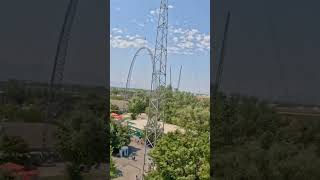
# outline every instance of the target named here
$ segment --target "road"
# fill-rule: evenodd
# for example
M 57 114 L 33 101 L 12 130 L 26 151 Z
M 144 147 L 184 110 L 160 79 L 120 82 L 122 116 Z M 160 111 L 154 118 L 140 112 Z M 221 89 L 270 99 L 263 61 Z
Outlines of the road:
M 144 151 L 144 145 L 139 144 L 132 139 L 129 145 L 129 153 L 132 154 L 132 153 L 135 154 L 135 160 L 131 160 L 133 159 L 131 157 L 127 158 L 123 157 L 121 158 L 117 157 L 113 157 L 115 164 L 118 170 L 121 171 L 121 176 L 120 176 L 114 179 L 117 180 L 136 180 L 136 176 L 141 177 L 142 169 L 143 165 Z

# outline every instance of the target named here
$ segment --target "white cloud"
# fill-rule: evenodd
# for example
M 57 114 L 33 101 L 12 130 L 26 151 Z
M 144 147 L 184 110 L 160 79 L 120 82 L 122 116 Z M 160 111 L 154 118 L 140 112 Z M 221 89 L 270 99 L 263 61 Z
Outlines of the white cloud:
M 112 48 L 140 48 L 148 45 L 148 43 L 145 39 L 138 35 L 119 35 L 113 36 L 115 35 L 110 34 L 110 44 Z
M 196 40 L 199 41 L 200 41 L 202 37 L 201 36 L 199 33 L 196 37 Z
M 187 34 L 186 39 L 190 41 L 194 39 L 193 34 Z
M 156 9 L 150 10 L 149 14 L 147 16 L 147 20 L 145 21 L 150 22 L 152 23 L 157 22 L 158 16 L 160 12 L 160 9 L 158 8 Z
M 160 10 L 161 9 L 158 8 L 150 10 L 148 15 L 147 16 L 146 22 L 150 22 L 152 23 L 157 22 L 160 11 Z M 175 7 L 172 5 L 168 5 L 169 10 L 170 9 L 172 9 Z
M 158 8 L 157 8 L 153 10 L 150 10 L 150 14 L 154 16 L 156 16 L 160 13 L 160 9 Z
M 178 51 L 180 49 L 176 47 L 168 47 L 168 49 L 167 47 L 168 51 Z
M 182 42 L 177 44 L 177 46 L 183 49 L 188 48 L 190 49 L 191 48 L 194 46 L 194 43 L 190 41 L 185 41 L 187 42 Z
M 170 27 L 169 30 L 172 34 L 173 33 L 184 34 L 186 32 L 181 28 L 176 28 Z
M 202 39 L 203 40 L 201 40 L 198 42 L 206 48 L 209 49 L 210 47 L 210 35 L 208 34 L 209 35 L 204 35 Z
M 195 29 L 191 29 L 190 33 L 191 32 L 193 34 L 199 33 L 199 30 Z
M 148 15 L 147 17 L 148 17 L 146 21 L 147 21 L 147 24 L 149 22 L 154 23 L 155 22 L 155 18 L 152 16 Z
M 178 42 L 178 37 L 174 37 L 173 40 L 174 42 Z
M 170 48 L 168 48 L 168 53 L 190 55 L 196 53 L 203 53 L 207 52 L 210 48 L 210 34 L 206 34 L 201 32 L 197 29 L 193 28 L 186 28 L 176 27 L 170 26 L 169 29 L 168 46 L 169 44 Z
M 122 9 L 120 7 L 116 7 L 115 9 L 116 11 L 120 11 Z
M 168 41 L 168 54 L 176 54 L 191 55 L 196 53 L 200 53 L 200 54 L 209 52 L 210 48 L 210 34 L 204 33 L 199 30 L 195 28 L 186 28 L 170 26 L 169 28 Z M 144 46 L 151 47 L 151 49 L 155 46 L 150 44 L 143 36 L 135 34 L 136 35 L 125 34 L 125 31 L 119 28 L 113 28 L 110 35 L 111 47 L 116 48 L 140 48 Z M 135 20 L 135 24 L 142 27 L 145 25 Z
M 122 34 L 123 32 L 123 30 L 119 28 L 112 28 L 111 32 L 117 34 Z

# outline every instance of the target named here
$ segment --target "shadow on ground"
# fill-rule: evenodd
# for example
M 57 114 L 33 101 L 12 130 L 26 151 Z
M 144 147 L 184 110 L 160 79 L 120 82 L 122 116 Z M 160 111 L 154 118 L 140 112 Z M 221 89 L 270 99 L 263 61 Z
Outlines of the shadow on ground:
M 142 149 L 131 146 L 128 146 L 129 148 L 129 154 L 134 154 L 138 151 Z
M 117 173 L 116 171 L 117 177 L 119 177 L 123 176 L 123 172 L 121 170 L 117 169 Z

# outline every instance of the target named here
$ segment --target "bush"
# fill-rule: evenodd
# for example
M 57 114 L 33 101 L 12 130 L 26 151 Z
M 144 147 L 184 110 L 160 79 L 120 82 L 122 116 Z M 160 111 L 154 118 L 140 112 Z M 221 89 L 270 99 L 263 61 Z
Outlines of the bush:
M 0 164 L 2 162 L 12 162 L 20 164 L 24 164 L 24 163 L 29 161 L 30 160 L 29 155 L 29 151 L 28 144 L 20 137 L 11 136 L 13 137 L 5 136 L 3 136 L 0 145 L 0 154 L 2 154 L 2 156 L 0 160 Z
M 127 146 L 130 142 L 130 138 L 129 131 L 128 127 L 123 126 L 113 121 L 111 121 L 110 126 L 110 133 L 111 139 L 110 143 L 113 149 L 113 152 L 118 153 L 119 149 L 123 146 Z
M 4 170 L 0 169 L 0 180 L 9 180 L 10 179 L 10 175 L 9 177 L 10 173 L 11 172 Z
M 136 120 L 137 114 L 133 113 L 131 115 L 132 120 Z
M 81 180 L 83 179 L 81 175 L 80 167 L 76 165 L 72 164 L 68 164 L 66 167 L 66 179 L 69 180 Z
M 111 111 L 109 112 L 114 113 L 119 113 L 120 108 L 116 105 L 112 104 L 111 104 L 110 108 L 111 106 Z

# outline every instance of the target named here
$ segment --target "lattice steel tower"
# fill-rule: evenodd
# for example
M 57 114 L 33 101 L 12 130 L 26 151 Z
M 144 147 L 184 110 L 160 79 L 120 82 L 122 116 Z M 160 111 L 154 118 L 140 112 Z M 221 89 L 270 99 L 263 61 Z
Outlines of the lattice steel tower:
M 67 53 L 71 30 L 76 13 L 79 0 L 70 0 L 64 18 L 64 22 L 60 33 L 57 47 L 53 66 L 53 70 L 51 76 L 49 87 L 49 95 L 47 105 L 47 109 L 44 128 L 42 134 L 42 147 L 43 153 L 47 151 L 48 131 L 48 124 L 53 122 L 58 111 L 58 94 L 61 89 L 61 84 L 63 80 L 64 67 L 66 60 Z
M 148 120 L 147 124 L 145 128 L 145 148 L 143 170 L 144 174 L 145 170 L 147 151 L 147 146 L 155 147 L 157 141 L 159 137 L 163 131 L 164 125 L 164 116 L 163 109 L 161 109 L 161 105 L 164 101 L 163 93 L 163 89 L 166 88 L 166 76 L 167 54 L 167 45 L 168 23 L 168 0 L 161 0 L 157 30 L 156 42 L 155 47 L 153 59 L 153 70 L 152 77 L 150 98 L 149 105 Z

